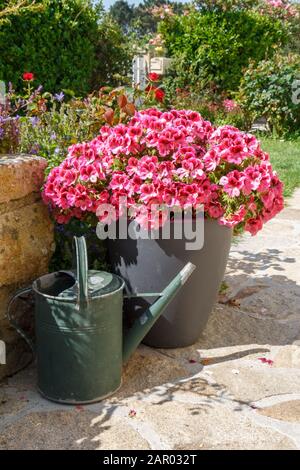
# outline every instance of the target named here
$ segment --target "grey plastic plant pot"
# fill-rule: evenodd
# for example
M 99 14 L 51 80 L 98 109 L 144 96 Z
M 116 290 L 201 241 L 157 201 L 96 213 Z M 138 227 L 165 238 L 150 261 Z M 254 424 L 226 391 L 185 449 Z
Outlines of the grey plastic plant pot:
M 172 348 L 185 347 L 195 343 L 198 339 L 205 327 L 217 297 L 220 285 L 224 276 L 231 244 L 232 229 L 219 225 L 217 221 L 206 219 L 204 223 L 204 243 L 203 248 L 197 251 L 188 251 L 185 247 L 186 240 L 159 240 L 144 239 L 132 240 L 109 240 L 109 254 L 113 272 L 121 276 L 125 281 L 127 293 L 144 292 L 159 292 L 162 285 L 167 285 L 174 276 L 188 261 L 197 267 L 193 274 L 167 308 L 142 342 L 150 346 L 160 348 Z M 143 297 L 138 299 L 134 298 L 125 300 L 124 308 L 125 318 L 129 324 L 153 303 L 155 302 L 156 298 Z

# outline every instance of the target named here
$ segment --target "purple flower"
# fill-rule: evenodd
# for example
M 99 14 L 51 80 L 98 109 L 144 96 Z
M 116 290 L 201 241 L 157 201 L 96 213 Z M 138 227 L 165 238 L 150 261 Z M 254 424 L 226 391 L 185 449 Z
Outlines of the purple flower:
M 63 101 L 65 96 L 63 92 L 61 92 L 57 94 L 54 94 L 54 99 L 59 102 L 62 102 Z
M 56 147 L 54 151 L 54 152 L 57 156 L 60 152 L 60 148 L 58 147 Z
M 33 155 L 38 153 L 40 149 L 40 148 L 39 144 L 35 144 L 31 147 L 30 152 L 30 154 L 34 154 Z
M 33 127 L 36 127 L 37 126 L 39 122 L 39 118 L 35 116 L 36 117 L 30 117 L 30 122 Z

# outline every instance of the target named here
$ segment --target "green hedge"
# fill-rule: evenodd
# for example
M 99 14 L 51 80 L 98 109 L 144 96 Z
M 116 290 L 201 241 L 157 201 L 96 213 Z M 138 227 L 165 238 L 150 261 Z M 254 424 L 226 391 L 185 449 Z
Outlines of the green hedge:
M 63 89 L 71 89 L 78 94 L 85 94 L 90 88 L 90 83 L 93 72 L 97 64 L 96 59 L 96 46 L 99 41 L 99 21 L 101 17 L 101 9 L 95 8 L 91 0 L 38 0 L 44 7 L 42 11 L 26 12 L 10 17 L 10 22 L 1 24 L 0 29 L 0 80 L 13 82 L 17 88 L 22 88 L 22 72 L 29 71 L 34 73 L 38 84 L 42 84 L 47 91 L 57 92 Z M 6 1 L 0 0 L 0 8 L 4 7 Z
M 274 48 L 286 41 L 286 32 L 281 21 L 250 11 L 206 11 L 191 11 L 189 15 L 172 17 L 161 23 L 160 28 L 170 54 L 177 59 L 177 75 L 181 80 L 180 86 L 195 84 L 202 80 L 204 84 L 213 83 L 221 90 L 232 91 L 237 90 L 243 74 L 243 68 L 248 65 L 249 59 L 253 59 L 257 62 L 274 53 Z

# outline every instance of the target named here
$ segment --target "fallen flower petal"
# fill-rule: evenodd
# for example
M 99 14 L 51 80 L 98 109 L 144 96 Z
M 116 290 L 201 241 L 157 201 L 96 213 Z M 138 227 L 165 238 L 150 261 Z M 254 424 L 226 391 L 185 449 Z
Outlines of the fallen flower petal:
M 131 418 L 135 417 L 137 413 L 136 412 L 134 409 L 131 409 L 129 412 L 129 417 L 131 417 Z
M 274 364 L 274 361 L 273 360 L 262 357 L 257 359 L 259 360 L 259 361 L 266 364 L 270 365 L 270 366 Z

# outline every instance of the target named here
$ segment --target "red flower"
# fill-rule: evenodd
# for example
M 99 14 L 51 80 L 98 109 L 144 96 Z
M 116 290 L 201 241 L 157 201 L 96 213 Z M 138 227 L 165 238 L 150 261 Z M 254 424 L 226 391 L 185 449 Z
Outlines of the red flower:
M 29 72 L 25 72 L 24 74 L 23 72 L 23 80 L 28 81 L 33 81 L 34 79 L 35 78 L 33 73 Z
M 150 81 L 155 82 L 159 81 L 160 77 L 160 75 L 156 73 L 149 73 L 148 78 Z
M 158 88 L 155 91 L 155 97 L 157 101 L 162 102 L 164 101 L 165 93 L 164 91 Z
M 146 92 L 153 92 L 154 94 L 155 99 L 160 102 L 163 102 L 165 96 L 165 92 L 163 90 L 152 85 L 148 85 L 145 89 Z

